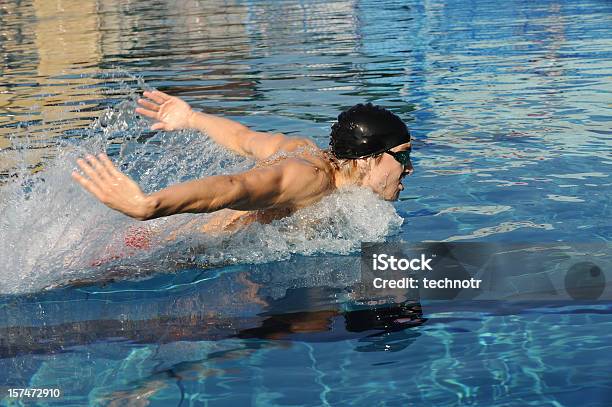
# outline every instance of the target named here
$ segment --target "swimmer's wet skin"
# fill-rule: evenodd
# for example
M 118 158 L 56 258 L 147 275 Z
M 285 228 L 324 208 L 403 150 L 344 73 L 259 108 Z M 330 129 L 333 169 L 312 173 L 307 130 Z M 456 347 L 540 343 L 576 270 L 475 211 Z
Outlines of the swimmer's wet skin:
M 409 156 L 411 139 L 407 126 L 399 117 L 384 108 L 370 104 L 358 104 L 341 113 L 332 127 L 330 150 L 321 150 L 309 139 L 253 131 L 239 123 L 223 118 L 195 111 L 183 100 L 158 91 L 145 92 L 135 112 L 154 120 L 151 130 L 196 129 L 209 136 L 216 142 L 238 154 L 249 157 L 261 162 L 280 152 L 294 152 L 292 156 L 236 174 L 212 176 L 177 184 L 147 195 L 135 182 L 118 170 L 105 154 L 76 160 L 83 173 L 73 172 L 72 176 L 79 184 L 107 206 L 135 219 L 146 220 L 183 213 L 208 213 L 226 209 L 237 211 L 259 211 L 261 219 L 273 219 L 291 214 L 295 210 L 313 204 L 336 189 L 346 185 L 354 185 L 369 188 L 385 200 L 396 200 L 403 188 L 402 179 L 413 171 Z

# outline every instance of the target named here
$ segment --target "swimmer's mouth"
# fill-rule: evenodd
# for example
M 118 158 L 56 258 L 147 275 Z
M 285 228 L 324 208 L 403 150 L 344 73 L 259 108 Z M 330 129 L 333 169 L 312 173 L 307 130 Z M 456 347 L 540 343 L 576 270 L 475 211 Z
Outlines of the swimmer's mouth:
M 400 194 L 403 189 L 403 184 L 399 183 L 398 186 L 398 187 L 393 197 L 388 200 L 394 201 L 398 201 L 399 199 Z

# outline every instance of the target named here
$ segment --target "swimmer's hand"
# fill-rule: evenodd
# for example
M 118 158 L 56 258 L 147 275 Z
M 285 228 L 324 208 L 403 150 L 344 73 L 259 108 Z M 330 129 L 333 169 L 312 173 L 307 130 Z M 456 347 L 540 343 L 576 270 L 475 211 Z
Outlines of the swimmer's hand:
M 159 91 L 145 91 L 142 95 L 148 99 L 139 99 L 138 103 L 141 107 L 136 108 L 136 113 L 150 118 L 156 121 L 151 127 L 151 130 L 164 130 L 169 131 L 190 128 L 190 120 L 194 112 L 188 103 L 177 97 L 171 96 Z
M 86 160 L 78 159 L 77 163 L 85 175 L 82 175 L 75 171 L 72 174 L 73 179 L 77 181 L 80 185 L 107 206 L 128 216 L 141 220 L 146 220 L 150 218 L 155 206 L 154 200 L 151 197 L 144 194 L 138 184 L 117 169 L 105 154 L 99 154 L 97 158 L 92 155 L 87 155 Z

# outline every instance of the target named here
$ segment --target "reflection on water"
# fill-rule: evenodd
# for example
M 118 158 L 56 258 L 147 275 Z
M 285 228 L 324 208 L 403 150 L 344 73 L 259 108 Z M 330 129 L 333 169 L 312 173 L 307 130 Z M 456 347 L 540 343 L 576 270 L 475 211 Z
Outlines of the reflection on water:
M 145 344 L 162 344 L 178 341 L 205 341 L 233 338 L 254 338 L 276 340 L 310 340 L 335 341 L 358 337 L 380 337 L 382 333 L 399 331 L 425 322 L 416 299 L 405 296 L 385 297 L 385 301 L 378 300 L 376 305 L 370 305 L 373 292 L 361 283 L 358 257 L 328 256 L 324 257 L 300 257 L 288 261 L 251 266 L 236 266 L 232 271 L 211 277 L 212 270 L 185 271 L 179 275 L 162 275 L 150 281 L 148 290 L 143 286 L 131 290 L 119 283 L 52 290 L 29 296 L 5 297 L 0 308 L 0 337 L 4 338 L 0 355 L 4 358 L 31 353 L 54 353 L 100 341 L 128 341 Z M 67 291 L 72 292 L 70 300 L 64 301 Z M 320 262 L 327 264 L 321 271 Z
M 91 231 L 109 244 L 129 224 L 62 182 L 80 148 L 104 148 L 152 187 L 212 172 L 248 166 L 190 134 L 150 134 L 124 110 L 140 85 L 133 85 L 135 75 L 149 85 L 183 97 L 199 109 L 232 117 L 258 130 L 310 136 L 326 147 L 330 124 L 342 108 L 366 101 L 383 104 L 403 116 L 413 132 L 415 170 L 395 207 L 405 220 L 398 238 L 410 241 L 610 241 L 611 111 L 609 1 L 594 0 L 534 2 L 393 1 L 207 2 L 8 0 L 0 3 L 0 193 L 2 257 L 4 285 L 39 289 L 41 282 L 57 282 L 57 273 L 39 265 L 63 265 L 62 260 L 86 261 L 105 249 L 91 244 Z M 487 313 L 467 307 L 439 308 L 404 297 L 375 309 L 357 303 L 355 266 L 336 267 L 319 255 L 316 267 L 290 263 L 284 262 L 198 269 L 187 263 L 184 270 L 138 282 L 130 281 L 59 289 L 30 296 L 4 297 L 0 303 L 0 384 L 15 387 L 61 387 L 65 403 L 101 405 L 145 403 L 171 405 L 191 400 L 230 405 L 371 405 L 527 405 L 610 405 L 609 355 L 610 307 L 604 304 L 547 308 L 493 304 Z M 290 258 L 287 247 L 246 246 L 243 250 L 268 261 Z M 327 225 L 324 248 L 345 251 L 332 236 L 348 223 L 337 219 Z M 359 233 L 382 234 L 365 226 L 373 214 L 359 214 L 351 243 Z M 359 206 L 355 198 L 349 206 L 340 201 L 326 208 L 352 215 Z M 61 150 L 58 140 L 88 138 L 73 151 Z M 184 152 L 201 152 L 199 160 L 183 160 Z M 39 191 L 28 203 L 23 190 Z M 189 144 L 189 149 L 177 149 L 176 139 Z M 15 176 L 25 170 L 40 177 Z M 243 239 L 268 235 L 262 230 Z M 312 254 L 315 243 L 300 252 Z
M 43 357 L 49 361 L 38 367 L 32 378 L 33 382 L 48 382 L 53 374 L 65 393 L 78 394 L 83 386 L 92 386 L 87 377 L 78 385 L 66 386 L 70 370 L 60 359 L 77 368 L 84 363 L 84 353 L 93 352 L 100 377 L 105 377 L 108 369 L 115 371 L 111 382 L 103 378 L 96 381 L 94 398 L 101 403 L 117 400 L 135 400 L 136 396 L 157 397 L 165 391 L 212 377 L 223 379 L 237 369 L 227 365 L 247 363 L 276 350 L 302 352 L 303 344 L 338 343 L 346 350 L 350 348 L 357 352 L 400 352 L 409 348 L 421 334 L 412 330 L 426 322 L 419 304 L 411 301 L 379 303 L 375 306 L 363 306 L 368 300 L 358 278 L 359 257 L 332 256 L 324 258 L 304 258 L 235 269 L 212 279 L 206 277 L 210 270 L 187 271 L 175 276 L 162 276 L 152 281 L 148 290 L 140 283 L 131 290 L 120 284 L 54 290 L 30 296 L 6 297 L 0 304 L 0 364 L 9 368 L 10 376 L 0 375 L 3 385 L 10 386 L 29 374 L 33 366 L 22 360 L 32 357 Z M 325 271 L 319 268 L 321 260 L 327 264 Z M 132 367 L 140 372 L 136 375 L 130 373 Z M 103 343 L 108 346 L 105 350 L 97 347 Z M 125 383 L 117 388 L 116 379 Z M 72 293 L 67 300 L 67 289 Z
M 397 387 L 421 389 L 415 394 L 388 397 L 392 401 L 424 399 L 442 402 L 450 397 L 447 392 L 458 386 L 482 388 L 481 401 L 513 400 L 517 392 L 528 399 L 556 398 L 589 384 L 606 387 L 602 352 L 610 347 L 603 332 L 610 327 L 611 304 L 601 303 L 577 305 L 565 302 L 554 304 L 492 302 L 476 306 L 471 302 L 417 302 L 408 300 L 364 306 L 369 302 L 355 269 L 359 262 L 357 257 L 329 256 L 235 268 L 210 279 L 210 270 L 194 270 L 157 277 L 147 283 L 124 283 L 55 290 L 28 296 L 4 297 L 0 303 L 0 367 L 0 382 L 7 387 L 21 386 L 26 379 L 31 385 L 60 387 L 67 398 L 63 402 L 90 403 L 133 403 L 139 400 L 176 404 L 184 397 L 199 395 L 207 398 L 231 400 L 232 404 L 277 389 L 292 398 L 298 384 L 316 395 L 324 394 L 319 385 L 329 386 L 329 398 L 341 397 L 335 393 L 370 385 L 362 397 L 379 398 L 381 389 Z M 543 373 L 569 364 L 577 370 L 567 373 Z M 532 377 L 525 370 L 539 373 Z M 565 375 L 573 377 L 568 385 Z
M 102 57 L 96 1 L 70 2 L 35 0 L 31 2 L 3 2 L 0 18 L 0 32 L 4 40 L 0 42 L 0 57 L 3 63 L 2 78 L 0 85 L 0 148 L 10 147 L 9 136 L 23 137 L 27 133 L 14 127 L 18 125 L 26 126 L 31 148 L 26 159 L 29 166 L 34 166 L 48 155 L 47 146 L 53 143 L 53 137 L 72 134 L 76 129 L 89 126 L 92 118 L 91 109 L 99 109 L 101 93 L 100 82 L 96 77 Z M 5 156 L 0 161 L 0 171 L 5 171 L 16 164 Z
M 51 355 L 58 353 L 78 351 L 78 347 L 100 342 L 128 341 L 133 344 L 158 346 L 179 341 L 210 341 L 236 338 L 247 339 L 330 342 L 357 339 L 355 351 L 398 351 L 404 349 L 418 333 L 408 333 L 403 330 L 425 323 L 419 304 L 404 304 L 353 311 L 341 311 L 336 309 L 278 314 L 274 314 L 274 304 L 270 304 L 265 314 L 246 317 L 223 318 L 208 313 L 200 314 L 194 309 L 190 315 L 182 317 L 161 316 L 147 320 L 92 320 L 73 322 L 50 326 L 28 327 L 24 326 L 0 328 L 4 339 L 0 351 L 0 358 L 11 358 L 33 354 Z

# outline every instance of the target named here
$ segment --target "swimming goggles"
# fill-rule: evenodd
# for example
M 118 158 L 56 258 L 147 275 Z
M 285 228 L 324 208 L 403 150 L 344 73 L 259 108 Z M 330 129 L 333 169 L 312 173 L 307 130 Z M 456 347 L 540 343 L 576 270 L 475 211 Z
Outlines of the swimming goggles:
M 406 150 L 398 152 L 395 152 L 388 150 L 383 153 L 387 153 L 390 155 L 398 162 L 403 166 L 405 167 L 411 164 L 410 157 L 411 149 Z

